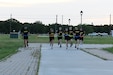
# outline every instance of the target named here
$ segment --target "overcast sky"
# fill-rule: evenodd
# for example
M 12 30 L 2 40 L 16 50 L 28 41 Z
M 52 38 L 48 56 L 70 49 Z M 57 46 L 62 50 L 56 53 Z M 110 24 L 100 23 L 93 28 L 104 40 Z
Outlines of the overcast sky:
M 72 20 L 69 23 L 75 25 L 80 24 L 81 20 L 80 12 L 82 9 L 83 13 L 83 23 L 90 24 L 92 24 L 91 23 L 100 25 L 101 24 L 110 24 L 110 13 L 111 15 L 111 23 L 113 23 L 112 14 L 113 16 L 113 0 L 0 0 L 0 20 L 5 20 L 9 19 L 11 14 L 12 14 L 12 18 L 14 18 L 20 21 L 21 22 L 27 22 L 32 23 L 36 21 L 41 21 L 45 24 L 49 24 L 57 22 L 56 21 L 56 15 L 58 15 L 58 23 L 62 23 L 62 14 L 63 16 L 63 24 L 69 24 L 68 19 Z

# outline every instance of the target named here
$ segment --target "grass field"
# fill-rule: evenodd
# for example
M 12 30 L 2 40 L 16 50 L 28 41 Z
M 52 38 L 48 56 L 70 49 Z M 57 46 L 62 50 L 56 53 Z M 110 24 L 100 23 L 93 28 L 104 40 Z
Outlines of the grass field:
M 87 36 L 84 38 L 84 43 L 87 44 L 113 44 L 113 43 L 112 39 L 113 41 L 113 37 L 109 36 L 102 36 L 104 37 L 98 36 L 93 37 Z
M 9 38 L 9 35 L 2 35 L 4 34 L 0 35 L 0 59 L 4 58 L 5 57 L 13 54 L 17 52 L 19 47 L 23 46 L 22 45 L 22 40 L 17 39 L 13 39 Z
M 23 45 L 23 40 L 20 36 L 18 39 L 14 39 L 10 38 L 11 37 L 7 34 L 8 35 L 1 34 L 0 37 L 0 59 L 4 58 L 5 57 L 13 54 L 17 52 L 19 47 L 22 47 Z M 85 36 L 84 41 L 85 44 L 113 44 L 113 37 L 103 37 L 97 36 L 93 37 Z M 34 35 L 30 35 L 29 38 L 29 42 L 32 43 L 48 43 L 49 42 L 49 38 L 47 37 L 38 37 L 37 35 L 33 34 Z M 113 52 L 113 48 L 107 48 L 106 50 L 110 51 L 109 50 L 111 51 L 109 52 Z M 54 41 L 56 44 L 57 42 L 57 36 Z M 65 43 L 65 41 L 63 38 L 63 43 Z
M 113 44 L 113 40 L 112 42 L 113 38 L 113 37 L 108 36 L 104 37 L 106 36 L 103 37 L 99 36 L 92 37 L 88 36 L 85 36 L 84 41 L 85 44 Z M 34 36 L 30 36 L 29 40 L 31 41 L 29 42 L 35 42 L 38 43 L 36 42 L 40 43 L 44 43 L 42 42 L 47 43 L 49 42 L 49 38 L 47 37 L 37 37 L 35 34 Z M 57 43 L 57 36 L 54 40 L 55 43 Z M 65 40 L 63 38 L 63 43 L 65 43 Z M 75 40 L 72 41 L 75 42 Z

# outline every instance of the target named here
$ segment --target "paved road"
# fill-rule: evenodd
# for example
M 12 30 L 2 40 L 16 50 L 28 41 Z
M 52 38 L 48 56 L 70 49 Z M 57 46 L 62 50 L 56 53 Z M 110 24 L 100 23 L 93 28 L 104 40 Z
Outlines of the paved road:
M 39 44 L 30 44 L 30 47 L 26 48 L 20 48 L 18 53 L 15 54 L 7 59 L 0 62 L 0 75 L 36 75 L 38 63 L 38 57 L 36 55 L 37 52 L 39 47 Z
M 84 52 L 80 50 L 76 50 L 74 47 L 70 48 L 67 49 L 67 51 L 64 44 L 62 48 L 59 48 L 57 44 L 55 44 L 53 49 L 50 48 L 49 44 L 42 44 L 42 49 L 41 54 L 42 52 L 41 60 L 40 64 L 39 75 L 113 75 L 113 61 L 106 61 L 91 55 Z M 113 45 L 84 45 L 80 47 L 87 48 L 97 48 L 110 47 Z

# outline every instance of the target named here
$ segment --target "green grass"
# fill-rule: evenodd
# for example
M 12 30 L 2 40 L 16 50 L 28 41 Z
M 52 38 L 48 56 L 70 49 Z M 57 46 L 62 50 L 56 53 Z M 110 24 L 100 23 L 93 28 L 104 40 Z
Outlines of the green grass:
M 35 34 L 33 34 L 29 36 L 29 42 L 34 43 L 48 43 L 49 42 L 49 38 L 47 37 L 37 37 L 37 35 Z
M 5 34 L 1 34 L 0 37 L 0 59 L 1 59 L 8 56 L 13 54 L 17 52 L 19 47 L 22 47 L 23 45 L 23 40 L 20 36 L 18 39 L 11 39 L 8 34 L 4 35 Z M 98 37 L 100 36 L 93 37 L 85 36 L 84 41 L 85 44 L 113 44 L 113 37 L 109 37 L 111 36 L 107 37 Z M 29 42 L 32 43 L 49 43 L 49 38 L 47 37 L 38 37 L 37 35 L 33 34 L 32 33 L 29 37 Z M 112 52 L 113 50 L 113 48 L 110 48 L 106 50 L 110 51 L 109 50 Z M 57 42 L 57 36 L 54 41 L 56 44 Z M 65 41 L 63 38 L 63 43 L 65 43 Z M 75 42 L 74 39 L 73 42 Z
M 20 39 L 13 39 L 9 38 L 9 35 L 0 35 L 0 60 L 15 53 L 17 52 L 19 47 L 22 47 L 22 40 Z
M 113 47 L 109 47 L 111 48 L 104 48 L 102 49 L 111 53 L 113 53 Z
M 89 36 L 85 36 L 84 39 L 84 43 L 87 44 L 113 44 L 113 40 L 112 42 L 113 38 L 113 37 L 107 36 L 100 37 L 100 36 L 91 37 Z M 29 42 L 42 43 L 48 43 L 49 42 L 49 38 L 47 37 L 37 37 L 37 35 L 31 35 L 29 39 L 31 41 Z M 58 42 L 57 37 L 55 37 L 54 42 L 57 43 Z M 65 40 L 63 38 L 63 43 L 65 43 Z M 72 41 L 75 42 L 75 40 Z
M 84 41 L 85 44 L 113 44 L 113 40 L 112 42 L 113 38 L 113 37 L 109 36 L 102 36 L 104 37 L 98 36 L 93 37 L 87 36 L 85 36 Z

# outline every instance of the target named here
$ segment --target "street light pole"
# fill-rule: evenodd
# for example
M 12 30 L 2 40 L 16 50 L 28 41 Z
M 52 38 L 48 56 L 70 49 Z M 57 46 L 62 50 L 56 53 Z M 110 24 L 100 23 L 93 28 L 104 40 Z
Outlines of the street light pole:
M 82 19 L 83 11 L 80 11 L 81 19 L 81 29 L 82 27 Z
M 56 25 L 58 20 L 58 15 L 56 15 Z
M 110 15 L 110 26 L 111 24 L 111 13 Z
M 70 23 L 71 19 L 68 19 L 69 23 L 70 26 Z
M 111 22 L 111 13 L 110 16 L 110 21 L 109 28 L 110 30 L 109 30 L 111 34 L 111 27 L 112 27 Z

